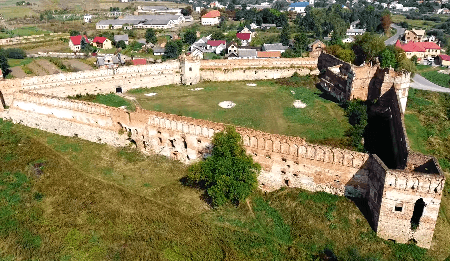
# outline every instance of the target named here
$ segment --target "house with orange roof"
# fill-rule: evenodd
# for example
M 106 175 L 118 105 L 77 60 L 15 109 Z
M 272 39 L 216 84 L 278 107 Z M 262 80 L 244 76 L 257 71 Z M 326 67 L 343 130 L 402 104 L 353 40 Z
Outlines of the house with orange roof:
M 105 37 L 95 37 L 92 42 L 93 46 L 98 47 L 96 48 L 107 49 L 111 49 L 112 47 L 112 41 Z
M 423 58 L 430 59 L 440 55 L 440 52 L 441 48 L 436 43 L 432 42 L 409 42 L 405 44 L 400 43 L 398 39 L 395 45 L 395 46 L 402 49 L 406 54 L 407 58 L 409 59 L 415 55 L 420 60 Z
M 83 37 L 85 41 L 88 45 L 89 43 L 89 41 L 86 35 L 78 35 L 76 36 L 71 36 L 69 42 L 69 47 L 73 52 L 77 52 L 81 50 L 81 41 Z
M 436 64 L 450 68 L 450 55 L 442 54 L 438 56 L 435 59 Z
M 220 12 L 217 10 L 212 10 L 201 17 L 201 21 L 202 25 L 216 25 L 220 23 Z

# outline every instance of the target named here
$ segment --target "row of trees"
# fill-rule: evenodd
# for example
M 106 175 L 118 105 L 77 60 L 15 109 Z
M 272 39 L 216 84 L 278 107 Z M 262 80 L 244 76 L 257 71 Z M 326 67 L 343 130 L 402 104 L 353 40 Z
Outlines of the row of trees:
M 406 70 L 414 73 L 416 70 L 415 63 L 408 59 L 403 50 L 394 46 L 385 46 L 384 42 L 378 35 L 371 33 L 365 33 L 364 35 L 355 37 L 355 43 L 349 44 L 332 45 L 327 48 L 327 52 L 347 62 L 359 65 L 365 62 L 374 62 L 378 60 L 382 68 L 393 68 L 397 70 Z

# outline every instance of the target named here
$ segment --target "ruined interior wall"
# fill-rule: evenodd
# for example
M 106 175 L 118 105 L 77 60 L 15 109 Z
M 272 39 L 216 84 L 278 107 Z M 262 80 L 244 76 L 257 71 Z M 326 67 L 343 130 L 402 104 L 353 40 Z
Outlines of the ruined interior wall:
M 262 80 L 283 78 L 290 77 L 296 72 L 301 76 L 318 73 L 306 68 L 297 68 L 275 69 L 250 69 L 209 69 L 208 70 L 202 69 L 200 72 L 200 77 L 202 81 L 228 81 L 251 80 Z
M 368 161 L 369 166 L 368 185 L 368 192 L 366 196 L 369 208 L 371 212 L 371 219 L 374 230 L 377 231 L 383 194 L 385 182 L 386 174 L 389 169 L 382 161 L 378 156 L 373 154 Z
M 349 99 L 352 86 L 352 76 L 340 74 L 336 74 L 336 73 L 327 68 L 321 75 L 320 84 L 322 88 L 339 101 L 345 101 Z
M 375 75 L 378 71 L 378 67 L 374 67 L 369 65 L 362 66 L 352 66 L 354 75 L 352 84 L 352 88 L 350 96 L 350 99 L 356 99 L 367 100 L 369 96 L 369 92 L 371 88 L 377 89 L 377 86 L 374 86 Z
M 418 246 L 426 248 L 430 247 L 438 215 L 445 179 L 443 175 L 435 174 L 428 174 L 415 172 L 396 170 L 389 170 L 386 174 L 383 196 L 380 212 L 377 234 L 381 238 L 394 240 L 399 243 L 406 243 L 411 239 L 416 240 Z M 426 205 L 418 227 L 415 231 L 411 229 L 411 221 L 416 201 L 422 198 Z M 395 205 L 402 206 L 401 212 L 395 210 Z

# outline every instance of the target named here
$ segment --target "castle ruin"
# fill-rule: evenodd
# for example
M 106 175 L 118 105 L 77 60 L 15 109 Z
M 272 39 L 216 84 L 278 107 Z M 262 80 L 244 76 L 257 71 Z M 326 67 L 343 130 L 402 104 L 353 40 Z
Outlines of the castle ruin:
M 267 191 L 274 190 L 284 186 L 301 188 L 311 191 L 323 191 L 338 195 L 366 199 L 372 214 L 370 222 L 380 237 L 403 243 L 413 240 L 421 247 L 430 248 L 438 214 L 445 178 L 435 158 L 409 152 L 402 117 L 407 97 L 409 74 L 402 74 L 377 68 L 357 68 L 327 55 L 316 58 L 245 60 L 219 60 L 201 61 L 183 57 L 178 61 L 171 61 L 159 64 L 123 67 L 112 70 L 100 70 L 0 81 L 0 117 L 31 127 L 66 136 L 74 136 L 95 142 L 105 143 L 115 146 L 122 146 L 132 142 L 140 150 L 147 153 L 158 153 L 186 163 L 194 162 L 204 157 L 210 152 L 211 141 L 213 134 L 224 129 L 224 124 L 140 109 L 133 112 L 124 109 L 64 98 L 70 95 L 121 92 L 140 87 L 151 87 L 172 84 L 195 84 L 201 81 L 261 80 L 288 77 L 296 72 L 303 75 L 320 73 L 324 88 L 331 94 L 340 99 L 360 98 L 365 99 L 379 99 L 378 110 L 387 115 L 395 160 L 388 164 L 377 155 L 307 143 L 303 138 L 272 134 L 241 127 L 236 127 L 243 139 L 244 147 L 264 169 L 258 178 L 260 188 Z

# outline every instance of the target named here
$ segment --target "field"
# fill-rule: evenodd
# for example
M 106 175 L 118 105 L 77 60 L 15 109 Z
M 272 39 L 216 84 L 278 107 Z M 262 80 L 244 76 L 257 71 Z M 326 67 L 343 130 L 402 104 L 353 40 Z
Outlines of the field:
M 251 87 L 245 81 L 233 82 L 203 82 L 196 84 L 194 88 L 205 88 L 197 91 L 188 90 L 193 87 L 176 85 L 157 87 L 149 89 L 136 89 L 129 91 L 127 95 L 135 97 L 142 108 L 152 110 L 231 124 L 252 128 L 271 133 L 281 134 L 304 137 L 311 142 L 331 144 L 345 146 L 346 140 L 343 133 L 350 127 L 348 119 L 344 114 L 344 110 L 335 103 L 323 98 L 322 92 L 315 87 L 316 77 L 294 77 L 286 79 L 263 81 L 256 81 L 257 86 Z M 237 105 L 230 109 L 223 109 L 217 105 L 223 101 L 232 101 Z M 305 109 L 298 109 L 293 107 L 294 100 L 300 100 L 307 105 Z M 146 93 L 158 93 L 152 97 L 145 96 Z
M 330 250 L 342 260 L 416 260 L 444 260 L 449 254 L 448 222 L 449 190 L 445 193 L 436 230 L 433 249 L 428 251 L 409 245 L 396 244 L 377 238 L 355 204 L 348 199 L 323 193 L 311 193 L 297 189 L 284 189 L 271 193 L 255 192 L 249 199 L 238 206 L 228 205 L 213 210 L 201 199 L 202 192 L 195 188 L 184 186 L 180 181 L 186 174 L 186 166 L 160 156 L 145 156 L 129 148 L 115 148 L 78 139 L 51 134 L 0 120 L 0 185 L 2 189 L 0 193 L 0 259 L 5 260 L 177 260 L 311 260 L 324 259 L 324 249 Z
M 404 21 L 408 23 L 412 28 L 418 29 L 422 29 L 429 30 L 436 26 L 439 23 L 433 22 L 435 21 L 418 20 L 406 19 L 406 17 L 402 15 L 392 15 L 392 19 L 393 23 L 399 23 Z
M 29 36 L 34 35 L 49 34 L 50 32 L 48 31 L 39 29 L 35 27 L 20 27 L 22 28 L 17 28 L 4 33 L 0 32 L 0 39 L 3 38 L 9 38 L 19 36 Z
M 428 80 L 440 86 L 449 88 L 450 86 L 450 77 L 448 74 L 440 73 L 437 71 L 442 70 L 448 70 L 448 68 L 442 67 L 435 67 L 424 65 L 419 65 L 417 66 L 419 74 Z

